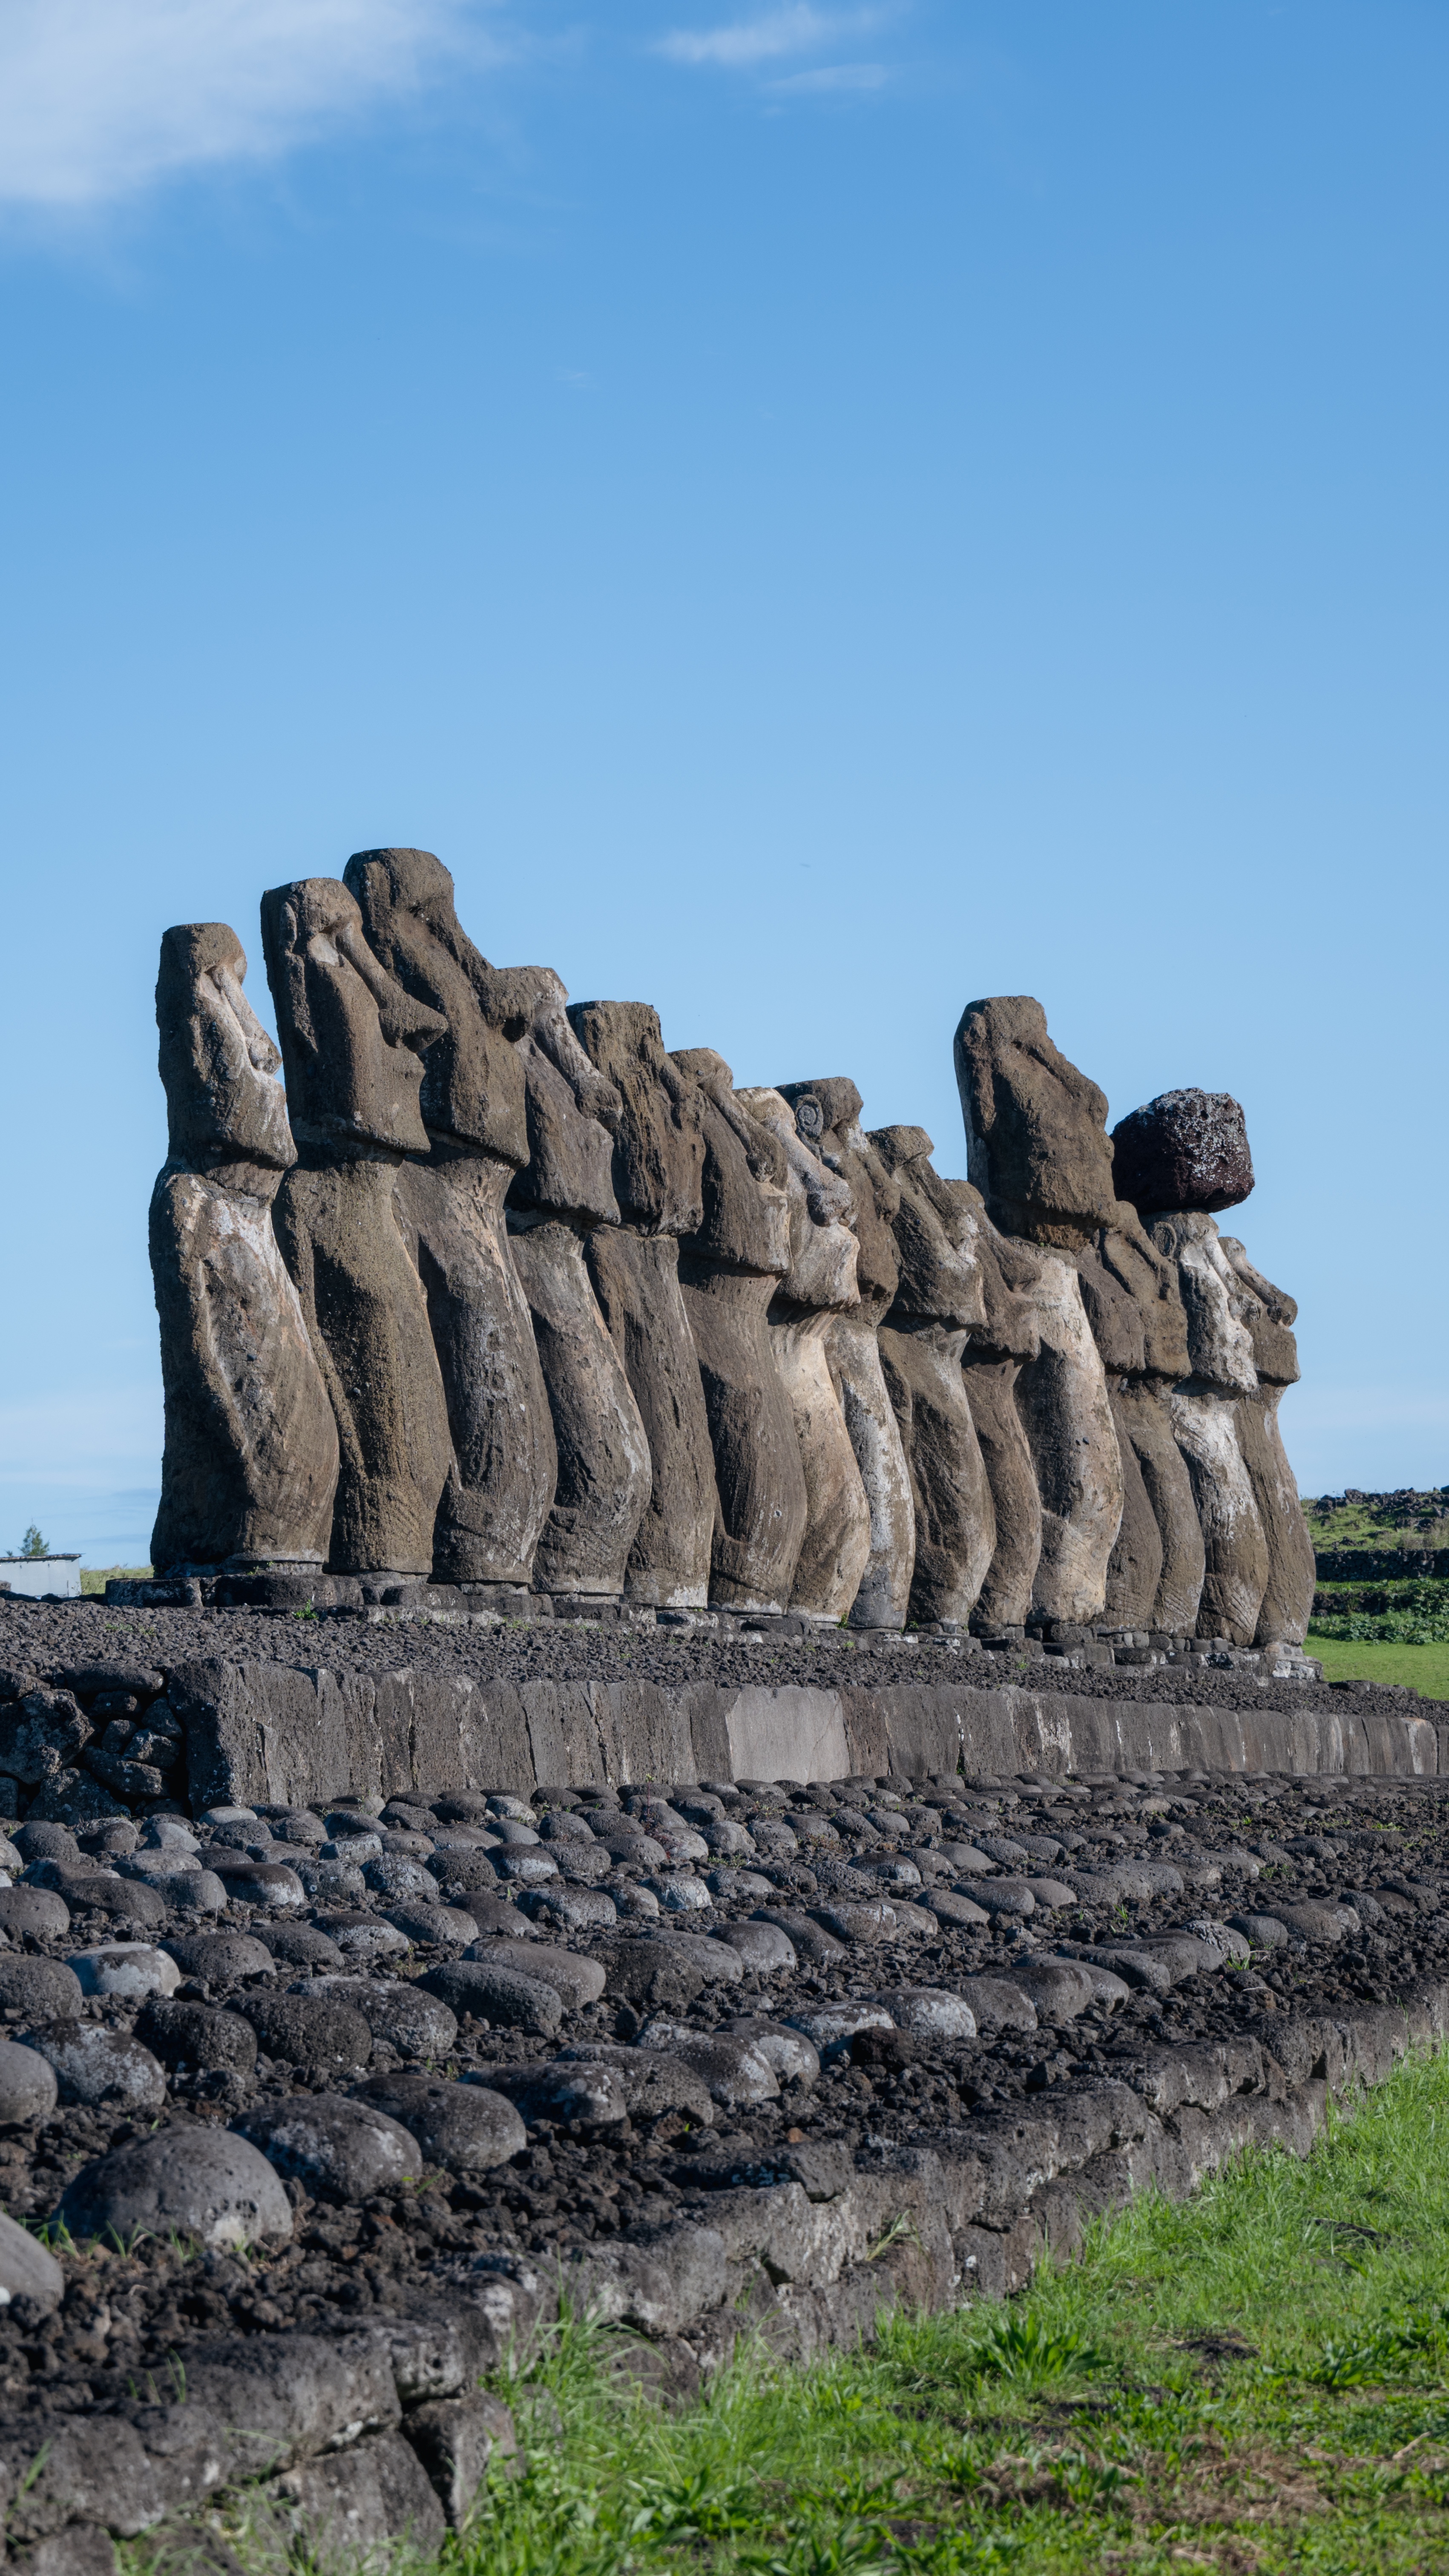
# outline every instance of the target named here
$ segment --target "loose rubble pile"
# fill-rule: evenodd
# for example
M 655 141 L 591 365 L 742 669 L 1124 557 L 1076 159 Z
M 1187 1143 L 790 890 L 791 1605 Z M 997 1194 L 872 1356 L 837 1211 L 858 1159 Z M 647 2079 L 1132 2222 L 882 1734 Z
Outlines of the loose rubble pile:
M 598 1604 L 885 1631 L 966 1628 L 1006 1646 L 1033 1622 L 1067 1648 L 1099 1628 L 1128 1651 L 1197 1638 L 1289 1659 L 1307 1630 L 1314 1562 L 1276 1417 L 1296 1375 L 1295 1306 L 1214 1222 L 1254 1186 L 1241 1109 L 1226 1094 L 1167 1092 L 1108 1131 L 1106 1097 L 1053 1047 L 1040 1003 L 1017 996 L 968 1003 L 954 1040 L 971 1180 L 944 1178 L 920 1127 L 862 1128 L 862 1095 L 845 1076 L 743 1088 L 712 1048 L 665 1051 L 657 1012 L 642 1002 L 569 1002 L 550 970 L 492 966 L 459 925 L 451 876 L 429 852 L 388 848 L 262 897 L 262 934 L 281 1055 L 250 1010 L 241 942 L 221 923 L 182 924 L 164 933 L 156 1001 L 170 1140 L 149 1213 L 167 1419 L 152 1601 L 294 1600 L 306 1583 L 337 1607 L 406 1606 L 435 1580 L 456 1616 Z
M 904 1780 L 900 1777 L 732 1782 L 345 1801 L 324 1811 L 216 1809 L 190 1817 L 166 1801 L 61 1825 L 29 1816 L 0 1848 L 0 2160 L 9 2215 L 0 2225 L 0 2442 L 12 2547 L 50 2576 L 106 2565 L 109 2535 L 163 2534 L 241 2490 L 316 2546 L 412 2535 L 426 2550 L 465 2517 L 491 2454 L 523 2437 L 479 2377 L 546 2326 L 562 2295 L 620 2324 L 629 2363 L 651 2384 L 686 2393 L 749 2332 L 793 2356 L 871 2331 L 881 2307 L 1004 2293 L 1145 2182 L 1181 2194 L 1238 2147 L 1275 2140 L 1302 2153 L 1322 2122 L 1325 2099 L 1449 2026 L 1444 1800 L 1434 1782 L 1181 1777 Z

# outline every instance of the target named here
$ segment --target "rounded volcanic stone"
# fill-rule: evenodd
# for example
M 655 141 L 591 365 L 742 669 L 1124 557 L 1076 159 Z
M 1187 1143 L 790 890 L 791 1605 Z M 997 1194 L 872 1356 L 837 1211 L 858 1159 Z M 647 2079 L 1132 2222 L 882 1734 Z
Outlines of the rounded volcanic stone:
M 896 2026 L 924 2039 L 969 2039 L 976 2035 L 976 2020 L 970 2008 L 958 1995 L 939 1988 L 904 1987 L 881 1992 L 873 1999 L 888 2012 Z
M 440 1890 L 467 1903 L 474 1893 L 500 1901 L 498 1876 L 492 1865 L 492 1845 L 487 1850 L 471 1845 L 461 1849 L 449 1847 L 436 1849 L 429 1865 L 430 1874 Z
M 480 2069 L 477 2081 L 506 2095 L 530 2127 L 544 2121 L 561 2127 L 576 2123 L 587 2132 L 620 2127 L 632 2116 L 625 2078 L 608 2063 L 551 2061 L 529 2067 Z
M 289 1966 L 319 1969 L 340 1969 L 344 1964 L 343 1953 L 334 1940 L 316 1926 L 308 1924 L 260 1924 L 254 1926 L 250 1937 L 266 1949 L 272 1960 Z
M 726 2110 L 738 2111 L 778 2097 L 779 2087 L 772 2066 L 751 2039 L 726 2032 L 701 2033 L 665 2017 L 649 2022 L 639 2035 L 639 2048 L 675 2057 L 704 2083 L 713 2102 Z
M 987 1925 L 990 1919 L 984 1909 L 970 1899 L 950 1890 L 934 1888 L 924 1900 L 925 1905 L 940 1923 L 962 1927 Z
M 1243 1202 L 1253 1190 L 1254 1178 L 1243 1110 L 1233 1096 L 1188 1089 L 1165 1093 L 1120 1120 L 1111 1132 L 1115 1194 L 1145 1214 L 1187 1212 L 1215 1213 Z
M 46 2019 L 79 2014 L 82 2001 L 81 1986 L 73 1971 L 62 1963 L 49 1959 L 0 1953 L 0 2008 Z
M 361 2201 L 374 2193 L 392 2191 L 421 2178 L 424 2158 L 412 2134 L 373 2102 L 333 2095 L 316 2095 L 260 2107 L 233 2120 L 231 2130 L 259 2148 L 278 2171 L 349 2201 Z
M 148 1944 L 119 1942 L 70 1954 L 67 1961 L 86 1996 L 139 2001 L 151 1994 L 171 1994 L 181 1981 L 181 1970 L 165 1950 Z
M 147 1929 L 164 1924 L 167 1908 L 165 1899 L 158 1890 L 136 1880 L 101 1869 L 57 1870 L 54 1885 L 73 1915 L 83 1911 L 127 1920 Z
M 1029 1994 L 1010 1978 L 970 1977 L 959 1979 L 955 1990 L 972 2010 L 979 2029 L 1010 2029 L 1033 2031 L 1038 2027 L 1035 2007 Z
M 880 2005 L 860 2000 L 846 2000 L 788 2016 L 787 2026 L 804 2033 L 824 2062 L 847 2053 L 850 2041 L 858 2032 L 870 2029 L 890 2030 L 896 2027 L 892 2014 Z
M 973 1881 L 972 1900 L 989 1916 L 1028 1917 L 1036 1911 L 1036 1900 L 1025 1881 L 1001 1879 L 988 1881 Z M 1068 1901 L 1074 1901 L 1071 1891 L 1067 1891 Z
M 0 2125 L 19 2125 L 47 2117 L 54 2108 L 59 2093 L 55 2073 L 48 2060 L 39 2051 L 11 2040 L 0 2040 Z
M 539 1973 L 525 1972 L 508 1963 L 464 1959 L 434 1966 L 418 1983 L 429 1993 L 441 2000 L 460 2021 L 468 2017 L 501 2027 L 513 2027 L 550 2038 L 557 2032 L 565 2006 L 558 1990 Z
M 779 2084 L 795 2082 L 810 2086 L 820 2074 L 820 2056 L 812 2042 L 802 2033 L 782 2023 L 755 2016 L 738 2016 L 724 2026 L 731 2036 L 747 2039 L 772 2070 Z
M 86 2166 L 65 2191 L 57 2214 L 78 2239 L 113 2233 L 127 2241 L 138 2231 L 161 2237 L 173 2233 L 198 2239 L 203 2246 L 221 2248 L 290 2240 L 293 2213 L 274 2165 L 244 2138 L 190 2121 L 132 2141 Z
M 358 1978 L 342 1975 L 315 1977 L 290 1989 L 301 1995 L 331 1996 L 348 2004 L 362 2015 L 375 2039 L 381 2039 L 403 2056 L 429 2059 L 447 2055 L 457 2040 L 457 2019 L 446 2005 L 415 1983 L 403 1980 Z
M 666 1949 L 675 1957 L 692 1965 L 707 1985 L 739 1982 L 744 1972 L 743 1958 L 730 1938 L 707 1936 L 688 1932 L 671 1923 L 666 1929 L 661 1923 L 659 1930 L 645 1935 L 653 1947 Z
M 681 1941 L 620 1938 L 602 1944 L 599 1955 L 606 1972 L 608 1992 L 640 2012 L 683 2008 L 693 2002 L 704 1989 L 705 1975 Z
M 286 1863 L 254 1862 L 213 1845 L 205 1848 L 205 1867 L 223 1880 L 229 1899 L 264 1912 L 297 1912 L 308 1901 L 301 1877 Z
M 841 1962 L 847 1957 L 847 1945 L 806 1914 L 773 1908 L 759 1908 L 751 1919 L 755 1922 L 769 1924 L 785 1933 L 800 1961 L 811 1967 L 826 1966 Z M 731 1939 L 745 1927 L 730 1925 Z
M 419 1860 L 402 1855 L 384 1852 L 381 1856 L 365 1862 L 362 1877 L 369 1888 L 395 1902 L 418 1900 L 429 1904 L 436 1903 L 440 1893 L 439 1882 Z
M 65 2277 L 58 2262 L 28 2231 L 7 2216 L 0 2216 L 0 2303 L 17 2324 L 24 2326 L 41 2322 L 58 2308 L 65 2291 Z
M 545 1932 L 552 1929 L 568 1932 L 591 1931 L 612 1927 L 619 1918 L 613 1898 L 593 1886 L 557 1885 L 526 1891 L 519 1904 Z
M 46 1859 L 62 1859 L 77 1865 L 80 1859 L 80 1848 L 75 1834 L 67 1827 L 55 1822 L 39 1821 L 22 1825 L 10 1838 L 14 1847 L 27 1865 Z
M 712 1895 L 704 1880 L 687 1871 L 663 1871 L 652 1876 L 644 1883 L 656 1897 L 663 1912 L 673 1914 L 689 1914 L 710 1910 L 713 1903 Z
M 236 2008 L 254 2029 L 260 2050 L 275 2062 L 293 2065 L 315 2078 L 350 2073 L 370 2062 L 373 2042 L 367 2022 L 351 2005 L 327 1998 L 249 1993 L 236 1999 Z
M 1013 1963 L 1012 1981 L 1027 1994 L 1040 2015 L 1055 2021 L 1074 2020 L 1093 2000 L 1106 2000 L 1096 1995 L 1094 1976 L 1076 1961 L 1035 1957 Z M 1127 1992 L 1123 1987 L 1121 2000 Z
M 506 1846 L 491 1856 L 495 1879 L 522 1886 L 528 1886 L 555 1879 L 559 1875 L 556 1861 L 542 1848 Z
M 162 1946 L 178 1966 L 182 1975 L 215 1986 L 226 1986 L 256 1975 L 276 1973 L 276 1961 L 270 1950 L 251 1934 L 219 1932 L 170 1935 Z
M 0 1930 L 17 1939 L 29 1935 L 44 1938 L 63 1938 L 70 1928 L 70 1910 L 57 1891 L 32 1885 L 13 1885 L 0 1888 Z
M 480 1961 L 515 1972 L 523 1965 L 523 1972 L 552 1986 L 568 2008 L 575 2009 L 604 1995 L 607 1970 L 598 1960 L 541 1940 L 530 1946 L 526 1963 L 520 1962 L 512 1944 L 484 1938 L 471 1945 L 464 1954 L 466 1962 Z
M 383 1919 L 409 1943 L 460 1951 L 478 1936 L 481 1927 L 474 1916 L 461 1908 L 409 1900 L 389 1906 Z
M 226 2073 L 247 2082 L 255 2071 L 258 2050 L 256 2032 L 241 2015 L 199 2002 L 154 1998 L 137 2018 L 136 2035 L 171 2072 Z
M 608 2043 L 586 2043 L 565 2049 L 553 2063 L 556 2068 L 577 2064 L 608 2068 L 621 2085 L 629 2119 L 647 2123 L 669 2112 L 679 2113 L 704 2126 L 714 2125 L 714 2107 L 707 2087 L 700 2077 L 678 2056 L 650 2049 L 629 2048 Z
M 771 1975 L 794 1972 L 799 1964 L 796 1951 L 788 1936 L 777 1925 L 758 1922 L 730 1924 L 727 1936 L 728 1946 L 740 1960 L 743 1968 L 757 1975 Z
M 400 1955 L 408 1946 L 406 1936 L 384 1917 L 366 1912 L 330 1912 L 316 1917 L 316 1924 L 343 1954 L 345 1961 Z
M 811 1915 L 832 1937 L 851 1946 L 868 1945 L 894 1937 L 898 1920 L 896 1906 L 883 1898 L 879 1900 L 847 1901 L 810 1908 Z
M 94 2022 L 68 2018 L 47 2023 L 25 2033 L 25 2045 L 43 2055 L 55 2073 L 61 2102 L 93 2106 L 110 2103 L 150 2112 L 159 2110 L 165 2102 L 166 2084 L 164 2071 L 149 2049 L 131 2035 Z
M 356 2098 L 372 2103 L 410 2132 L 427 2162 L 463 2176 L 489 2171 L 522 2151 L 528 2142 L 523 2120 L 512 2102 L 486 2086 L 460 2084 L 436 2076 L 402 2071 L 376 2075 L 360 2087 Z

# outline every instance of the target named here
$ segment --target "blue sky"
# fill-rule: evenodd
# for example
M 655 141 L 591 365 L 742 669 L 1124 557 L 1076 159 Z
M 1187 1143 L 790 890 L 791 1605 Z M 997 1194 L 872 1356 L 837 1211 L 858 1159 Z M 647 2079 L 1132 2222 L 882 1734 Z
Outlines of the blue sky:
M 0 435 L 9 1214 L 0 1282 L 0 1544 L 31 1520 L 96 1563 L 144 1555 L 158 1474 L 161 1408 L 144 1211 L 166 1143 L 151 1010 L 158 935 L 173 920 L 230 919 L 269 1018 L 256 924 L 261 889 L 390 840 L 431 846 L 453 867 L 468 928 L 499 962 L 551 961 L 574 993 L 654 1000 L 671 1045 L 714 1044 L 745 1082 L 851 1071 L 873 1123 L 924 1123 L 947 1171 L 965 1167 L 950 1041 L 963 1002 L 994 990 L 1036 993 L 1058 1042 L 1125 1110 L 1179 1083 L 1233 1090 L 1245 1103 L 1260 1185 L 1235 1222 L 1257 1263 L 1299 1296 L 1305 1378 L 1283 1415 L 1303 1490 L 1449 1479 L 1443 1120 L 1449 22 L 1438 5 L 1324 0 L 882 0 L 882 5 L 406 0 L 8 0 L 0 19 Z

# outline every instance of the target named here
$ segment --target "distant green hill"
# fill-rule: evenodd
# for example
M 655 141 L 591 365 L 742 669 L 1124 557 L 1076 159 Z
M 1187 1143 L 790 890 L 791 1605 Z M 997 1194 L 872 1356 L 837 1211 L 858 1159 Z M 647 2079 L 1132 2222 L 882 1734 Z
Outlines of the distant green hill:
M 1449 1546 L 1449 1486 L 1423 1491 L 1404 1489 L 1390 1493 L 1370 1493 L 1354 1490 L 1301 1500 L 1310 1535 L 1316 1551 L 1401 1549 L 1406 1553 Z

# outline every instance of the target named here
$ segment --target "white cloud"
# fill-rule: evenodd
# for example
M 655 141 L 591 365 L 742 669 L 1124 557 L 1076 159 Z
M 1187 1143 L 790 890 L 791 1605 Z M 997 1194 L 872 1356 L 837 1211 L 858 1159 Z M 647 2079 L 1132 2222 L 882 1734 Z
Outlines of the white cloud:
M 881 11 L 872 8 L 846 13 L 819 10 L 807 0 L 793 2 L 757 18 L 699 31 L 674 31 L 660 39 L 656 49 L 665 58 L 689 66 L 748 70 L 828 45 L 880 24 Z
M 0 203 L 75 210 L 127 194 L 182 169 L 274 153 L 383 94 L 414 91 L 448 48 L 463 39 L 467 0 L 0 0 Z

